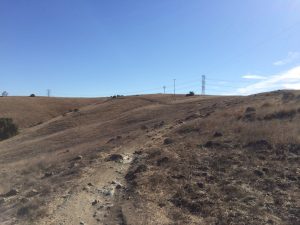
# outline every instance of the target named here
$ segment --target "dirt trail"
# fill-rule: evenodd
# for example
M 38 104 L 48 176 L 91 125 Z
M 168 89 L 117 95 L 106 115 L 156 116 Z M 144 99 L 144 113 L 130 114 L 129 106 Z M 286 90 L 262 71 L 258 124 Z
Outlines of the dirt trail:
M 113 205 L 113 198 L 115 189 L 118 184 L 122 185 L 124 182 L 123 178 L 129 165 L 130 161 L 126 162 L 122 162 L 104 161 L 108 154 L 99 154 L 99 158 L 94 166 L 85 171 L 85 176 L 80 179 L 77 186 L 62 196 L 58 196 L 58 198 L 52 202 L 52 216 L 44 220 L 38 222 L 35 224 L 80 224 L 81 222 L 85 224 L 101 224 L 101 223 L 106 215 L 106 210 Z M 113 151 L 130 157 L 134 149 L 126 149 L 114 149 Z
M 100 224 L 122 224 L 122 219 L 118 213 L 110 210 L 117 204 L 116 193 L 122 190 L 126 189 L 126 183 L 125 176 L 134 158 L 134 152 L 137 150 L 142 150 L 150 146 L 154 146 L 158 142 L 162 142 L 162 139 L 165 134 L 170 131 L 170 126 L 164 126 L 159 129 L 154 130 L 140 137 L 133 143 L 126 146 L 122 145 L 113 149 L 108 153 L 100 152 L 96 161 L 97 161 L 93 166 L 84 171 L 84 176 L 77 182 L 77 186 L 70 190 L 67 190 L 65 194 L 56 198 L 51 204 L 49 212 L 51 216 L 35 223 L 41 225 L 54 225 L 83 224 L 87 225 Z M 122 155 L 124 159 L 119 162 L 111 161 L 107 161 L 107 159 L 112 153 Z M 175 125 L 171 128 L 175 128 L 180 125 Z

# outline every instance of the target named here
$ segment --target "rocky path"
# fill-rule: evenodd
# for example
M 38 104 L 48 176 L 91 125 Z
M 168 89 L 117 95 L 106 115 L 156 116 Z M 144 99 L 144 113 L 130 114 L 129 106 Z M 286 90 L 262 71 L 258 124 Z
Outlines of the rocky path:
M 85 175 L 78 181 L 76 186 L 68 190 L 62 196 L 58 196 L 50 205 L 50 216 L 34 224 L 44 225 L 48 224 L 55 225 L 62 225 L 77 224 L 81 225 L 106 224 L 108 214 L 110 214 L 110 209 L 115 205 L 115 193 L 119 190 L 126 188 L 125 176 L 130 165 L 133 159 L 134 152 L 139 149 L 151 146 L 155 141 L 162 139 L 162 135 L 169 129 L 163 128 L 149 132 L 143 139 L 147 138 L 147 141 L 141 142 L 141 146 L 126 147 L 122 146 L 114 148 L 110 153 L 100 152 L 97 161 L 92 167 L 87 169 L 84 172 Z M 120 219 L 117 215 L 114 221 L 110 221 L 114 224 L 121 224 Z
M 105 161 L 110 156 L 105 154 L 99 155 L 99 160 L 93 167 L 84 172 L 86 175 L 79 181 L 77 186 L 70 190 L 62 196 L 57 197 L 55 201 L 52 204 L 52 210 L 50 209 L 52 215 L 45 220 L 37 222 L 36 224 L 51 224 L 55 225 L 60 224 L 60 225 L 77 224 L 104 224 L 103 221 L 107 215 L 107 211 L 114 205 L 114 194 L 117 189 L 123 188 L 124 180 L 124 176 L 130 164 L 131 158 L 131 150 L 120 152 L 120 149 L 114 149 L 124 158 L 119 160 Z

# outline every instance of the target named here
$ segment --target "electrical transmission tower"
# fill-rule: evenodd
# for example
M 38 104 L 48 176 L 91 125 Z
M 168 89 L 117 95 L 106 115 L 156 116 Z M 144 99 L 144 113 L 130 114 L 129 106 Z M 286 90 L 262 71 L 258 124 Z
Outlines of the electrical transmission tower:
M 51 95 L 51 90 L 49 89 L 47 89 L 47 96 L 50 97 Z
M 165 95 L 166 86 L 163 86 L 164 92 Z
M 204 75 L 202 75 L 202 95 L 205 95 L 205 82 L 206 76 Z
M 176 79 L 174 79 L 174 97 L 176 93 Z

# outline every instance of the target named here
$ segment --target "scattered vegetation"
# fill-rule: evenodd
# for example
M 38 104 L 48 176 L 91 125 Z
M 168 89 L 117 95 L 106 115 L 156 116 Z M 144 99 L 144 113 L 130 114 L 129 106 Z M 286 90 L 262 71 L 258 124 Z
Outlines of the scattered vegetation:
M 36 95 L 34 94 L 32 94 L 28 97 L 36 97 Z
M 7 139 L 14 136 L 18 133 L 18 129 L 17 125 L 14 124 L 12 119 L 10 118 L 0 118 L 0 141 L 6 139 Z
M 134 202 L 148 201 L 156 204 L 165 211 L 171 220 L 181 224 L 290 224 L 294 225 L 299 224 L 299 197 L 297 197 L 299 181 L 298 167 L 300 150 L 299 128 L 297 119 L 299 112 L 292 101 L 297 97 L 286 93 L 282 102 L 281 95 L 272 96 L 271 102 L 266 102 L 266 98 L 249 98 L 245 104 L 236 104 L 233 100 L 234 106 L 219 108 L 205 117 L 191 117 L 182 125 L 168 134 L 168 138 L 176 140 L 177 145 L 168 145 L 168 143 L 161 143 L 156 150 L 149 148 L 139 162 L 132 167 L 127 175 L 132 179 L 127 179 L 134 197 Z M 135 172 L 139 165 L 151 165 L 151 171 Z M 197 113 L 202 115 L 212 110 L 203 106 Z M 190 218 L 200 218 L 201 223 L 196 220 L 192 223 Z
M 110 97 L 113 99 L 120 98 L 120 97 L 124 97 L 124 95 L 115 95 Z

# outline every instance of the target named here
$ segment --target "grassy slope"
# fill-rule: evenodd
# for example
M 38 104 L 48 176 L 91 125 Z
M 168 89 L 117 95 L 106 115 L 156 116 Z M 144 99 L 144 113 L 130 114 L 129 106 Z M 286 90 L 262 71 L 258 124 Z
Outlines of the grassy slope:
M 136 150 L 135 158 L 126 177 L 128 188 L 116 201 L 115 207 L 107 217 L 107 224 L 122 213 L 122 220 L 130 224 L 177 224 L 218 224 L 241 224 L 241 221 L 250 224 L 296 224 L 300 221 L 297 216 L 299 212 L 299 137 L 300 107 L 298 93 L 277 92 L 246 97 L 177 97 L 176 101 L 170 96 L 145 96 L 129 97 L 101 102 L 81 108 L 79 112 L 74 112 L 59 116 L 44 123 L 24 130 L 20 135 L 0 143 L 0 193 L 4 193 L 12 187 L 17 187 L 20 191 L 19 195 L 0 205 L 1 217 L 0 222 L 29 219 L 35 220 L 45 215 L 53 198 L 77 186 L 81 187 L 77 180 L 84 175 L 88 175 L 88 169 L 98 163 L 103 165 L 107 162 L 98 155 L 130 148 Z M 37 189 L 39 194 L 32 197 L 27 196 L 32 189 Z M 80 154 L 84 159 L 75 163 L 72 159 Z M 54 175 L 46 179 L 42 176 L 51 171 Z M 171 139 L 171 144 L 164 144 L 165 137 Z M 213 137 L 216 131 L 220 132 L 223 136 Z M 249 109 L 245 112 L 250 105 L 256 111 Z
M 48 120 L 71 110 L 104 100 L 97 99 L 77 98 L 61 98 L 31 97 L 0 97 L 0 117 L 8 117 L 13 118 L 20 128 L 26 128 Z
M 299 167 L 300 141 L 299 137 L 300 125 L 300 102 L 299 93 L 288 93 L 277 92 L 241 98 L 226 99 L 209 102 L 199 101 L 194 111 L 189 112 L 186 118 L 182 118 L 179 125 L 164 133 L 163 137 L 141 152 L 137 152 L 137 158 L 126 178 L 130 185 L 129 198 L 121 200 L 124 220 L 129 224 L 156 224 L 150 221 L 161 221 L 160 224 L 291 224 L 299 224 L 300 206 L 300 174 Z M 164 138 L 170 138 L 170 143 L 163 143 Z

